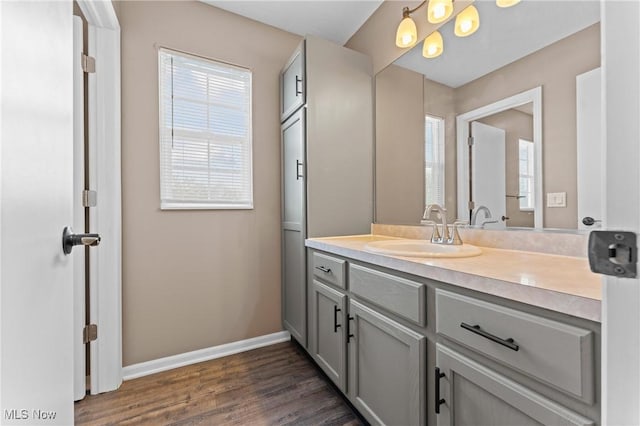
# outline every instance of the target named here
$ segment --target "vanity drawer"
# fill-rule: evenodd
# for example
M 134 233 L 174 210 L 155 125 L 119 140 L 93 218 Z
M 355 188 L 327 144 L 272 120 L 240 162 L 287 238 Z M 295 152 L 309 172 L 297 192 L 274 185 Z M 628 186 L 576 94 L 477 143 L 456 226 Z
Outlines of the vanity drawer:
M 547 383 L 576 396 L 586 402 L 592 403 L 594 396 L 594 355 L 593 332 L 562 323 L 457 294 L 436 289 L 436 331 L 487 356 L 514 368 L 536 379 Z
M 346 280 L 345 276 L 346 270 L 346 261 L 341 259 L 314 252 L 312 257 L 313 269 L 313 275 L 325 281 L 341 288 L 346 289 Z
M 351 264 L 349 268 L 350 288 L 351 293 L 419 325 L 424 326 L 426 322 L 426 285 L 391 275 L 375 270 Z

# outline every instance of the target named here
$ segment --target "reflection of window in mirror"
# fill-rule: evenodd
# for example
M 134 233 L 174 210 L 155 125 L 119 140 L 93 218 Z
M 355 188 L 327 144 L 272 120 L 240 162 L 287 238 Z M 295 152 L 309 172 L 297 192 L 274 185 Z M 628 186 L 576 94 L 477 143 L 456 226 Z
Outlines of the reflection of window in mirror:
M 523 139 L 519 139 L 519 202 L 521 211 L 534 211 L 534 149 L 533 142 Z
M 427 115 L 425 117 L 425 205 L 437 203 L 444 206 L 444 196 L 445 160 L 444 153 L 445 149 L 444 124 L 444 118 Z

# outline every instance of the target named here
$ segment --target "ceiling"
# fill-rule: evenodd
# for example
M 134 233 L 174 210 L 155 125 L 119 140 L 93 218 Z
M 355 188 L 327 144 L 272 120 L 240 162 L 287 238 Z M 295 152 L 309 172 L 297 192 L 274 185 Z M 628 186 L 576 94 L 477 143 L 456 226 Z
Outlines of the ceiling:
M 532 53 L 587 27 L 600 21 L 600 2 L 591 0 L 571 1 L 525 0 L 513 7 L 505 9 L 497 8 L 495 1 L 479 0 L 474 3 L 478 10 L 480 17 L 480 27 L 477 32 L 466 38 L 456 37 L 453 33 L 453 19 L 440 29 L 444 43 L 444 54 L 434 59 L 427 59 L 422 56 L 422 43 L 417 45 L 407 53 L 397 60 L 395 64 L 423 74 L 428 78 L 451 87 L 456 88 Z M 414 19 L 421 19 L 422 15 L 415 14 Z
M 383 0 L 316 0 L 280 1 L 264 0 L 260 1 L 206 0 L 201 0 L 202 2 L 299 35 L 312 35 L 344 45 L 351 37 L 366 21 L 381 4 Z

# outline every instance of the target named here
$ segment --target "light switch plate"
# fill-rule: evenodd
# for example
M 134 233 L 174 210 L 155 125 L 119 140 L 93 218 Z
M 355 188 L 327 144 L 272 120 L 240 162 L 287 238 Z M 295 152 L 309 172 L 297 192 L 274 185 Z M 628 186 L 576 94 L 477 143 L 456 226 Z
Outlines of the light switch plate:
M 566 192 L 558 192 L 556 193 L 547 193 L 547 207 L 552 208 L 562 208 L 566 207 Z

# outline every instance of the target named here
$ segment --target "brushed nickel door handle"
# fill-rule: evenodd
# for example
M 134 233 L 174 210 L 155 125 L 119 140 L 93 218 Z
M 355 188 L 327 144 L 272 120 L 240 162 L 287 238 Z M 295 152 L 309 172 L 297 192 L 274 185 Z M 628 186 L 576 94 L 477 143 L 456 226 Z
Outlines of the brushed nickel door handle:
M 80 245 L 92 247 L 97 246 L 101 242 L 101 238 L 99 234 L 84 233 L 80 234 L 74 234 L 72 227 L 65 227 L 63 231 L 62 241 L 63 251 L 66 256 L 71 253 L 74 246 Z

